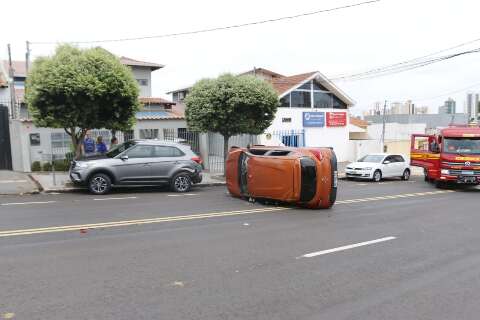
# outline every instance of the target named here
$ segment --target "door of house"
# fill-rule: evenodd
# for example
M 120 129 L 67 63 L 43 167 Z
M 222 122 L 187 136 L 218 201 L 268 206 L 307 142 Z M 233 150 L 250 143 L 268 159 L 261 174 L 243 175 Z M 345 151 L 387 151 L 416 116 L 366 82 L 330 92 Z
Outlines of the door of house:
M 11 148 L 9 128 L 9 115 L 8 108 L 4 106 L 0 106 L 0 170 L 12 170 Z

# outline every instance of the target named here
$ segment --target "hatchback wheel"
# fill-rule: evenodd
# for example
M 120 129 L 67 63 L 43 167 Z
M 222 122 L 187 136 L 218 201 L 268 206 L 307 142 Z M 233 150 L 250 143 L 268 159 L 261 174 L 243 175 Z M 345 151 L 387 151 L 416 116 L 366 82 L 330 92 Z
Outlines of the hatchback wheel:
M 92 175 L 89 180 L 88 187 L 90 192 L 96 194 L 100 195 L 108 193 L 111 189 L 111 180 L 109 176 L 105 174 L 101 173 L 99 173 Z
M 401 179 L 405 181 L 409 180 L 410 176 L 410 171 L 409 169 L 405 169 L 401 178 Z
M 376 182 L 380 182 L 382 178 L 382 174 L 380 170 L 376 170 L 373 175 L 373 181 Z
M 175 175 L 171 182 L 171 189 L 176 192 L 188 192 L 191 188 L 192 183 L 191 179 L 189 175 L 185 173 L 181 173 L 176 175 Z

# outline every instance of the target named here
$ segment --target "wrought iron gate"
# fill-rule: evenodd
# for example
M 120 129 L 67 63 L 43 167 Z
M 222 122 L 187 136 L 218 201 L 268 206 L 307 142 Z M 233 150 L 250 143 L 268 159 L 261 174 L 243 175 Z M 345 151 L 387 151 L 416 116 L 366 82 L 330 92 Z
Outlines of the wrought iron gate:
M 0 169 L 5 170 L 11 170 L 12 168 L 11 147 L 9 127 L 9 112 L 7 107 L 0 105 Z

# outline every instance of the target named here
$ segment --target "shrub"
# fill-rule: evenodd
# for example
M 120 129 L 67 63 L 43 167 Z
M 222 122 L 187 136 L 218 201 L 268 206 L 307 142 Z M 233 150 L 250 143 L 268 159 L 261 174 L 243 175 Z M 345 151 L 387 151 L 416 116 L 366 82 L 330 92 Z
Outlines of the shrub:
M 68 171 L 69 169 L 70 162 L 69 161 L 65 159 L 66 160 L 55 160 L 54 163 L 54 169 L 57 171 Z
M 38 161 L 34 161 L 31 165 L 31 171 L 34 172 L 41 171 L 42 167 L 41 169 L 41 163 Z
M 73 152 L 67 152 L 67 153 L 65 154 L 66 160 L 70 161 L 68 162 L 73 161 L 75 157 L 75 153 Z
M 42 167 L 43 171 L 51 171 L 52 169 L 52 164 L 49 162 L 45 162 L 47 163 L 44 163 Z

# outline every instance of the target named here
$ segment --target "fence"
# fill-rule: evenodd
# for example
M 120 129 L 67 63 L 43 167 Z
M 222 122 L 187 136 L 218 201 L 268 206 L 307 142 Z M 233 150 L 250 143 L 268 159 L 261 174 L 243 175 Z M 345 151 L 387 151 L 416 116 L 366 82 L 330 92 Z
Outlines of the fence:
M 305 134 L 304 130 L 283 130 L 279 131 L 273 131 L 271 134 L 274 141 L 278 141 L 279 142 L 285 146 L 294 147 L 304 147 L 305 145 Z
M 185 128 L 171 128 L 167 129 L 163 129 L 163 138 L 165 141 L 169 141 L 188 144 L 195 153 L 200 154 L 200 136 L 199 132 L 190 131 Z
M 42 157 L 46 159 L 48 158 L 56 160 L 63 160 L 65 159 L 70 161 L 73 160 L 74 152 L 71 141 L 71 137 L 65 132 L 51 132 L 51 154 L 46 154 Z M 107 146 L 107 151 L 112 147 L 111 143 L 111 139 L 115 136 L 118 143 L 122 143 L 126 141 L 134 139 L 134 135 L 133 130 L 129 130 L 124 132 L 117 131 L 113 132 L 109 130 L 103 129 L 93 129 L 95 130 L 90 130 L 88 136 L 95 141 L 101 136 L 103 141 Z
M 206 169 L 213 173 L 223 173 L 224 169 L 224 149 L 223 136 L 217 133 L 208 133 L 208 166 Z M 230 138 L 229 141 L 229 148 L 232 146 L 245 147 L 249 144 L 258 144 L 258 137 L 255 135 L 238 135 Z

